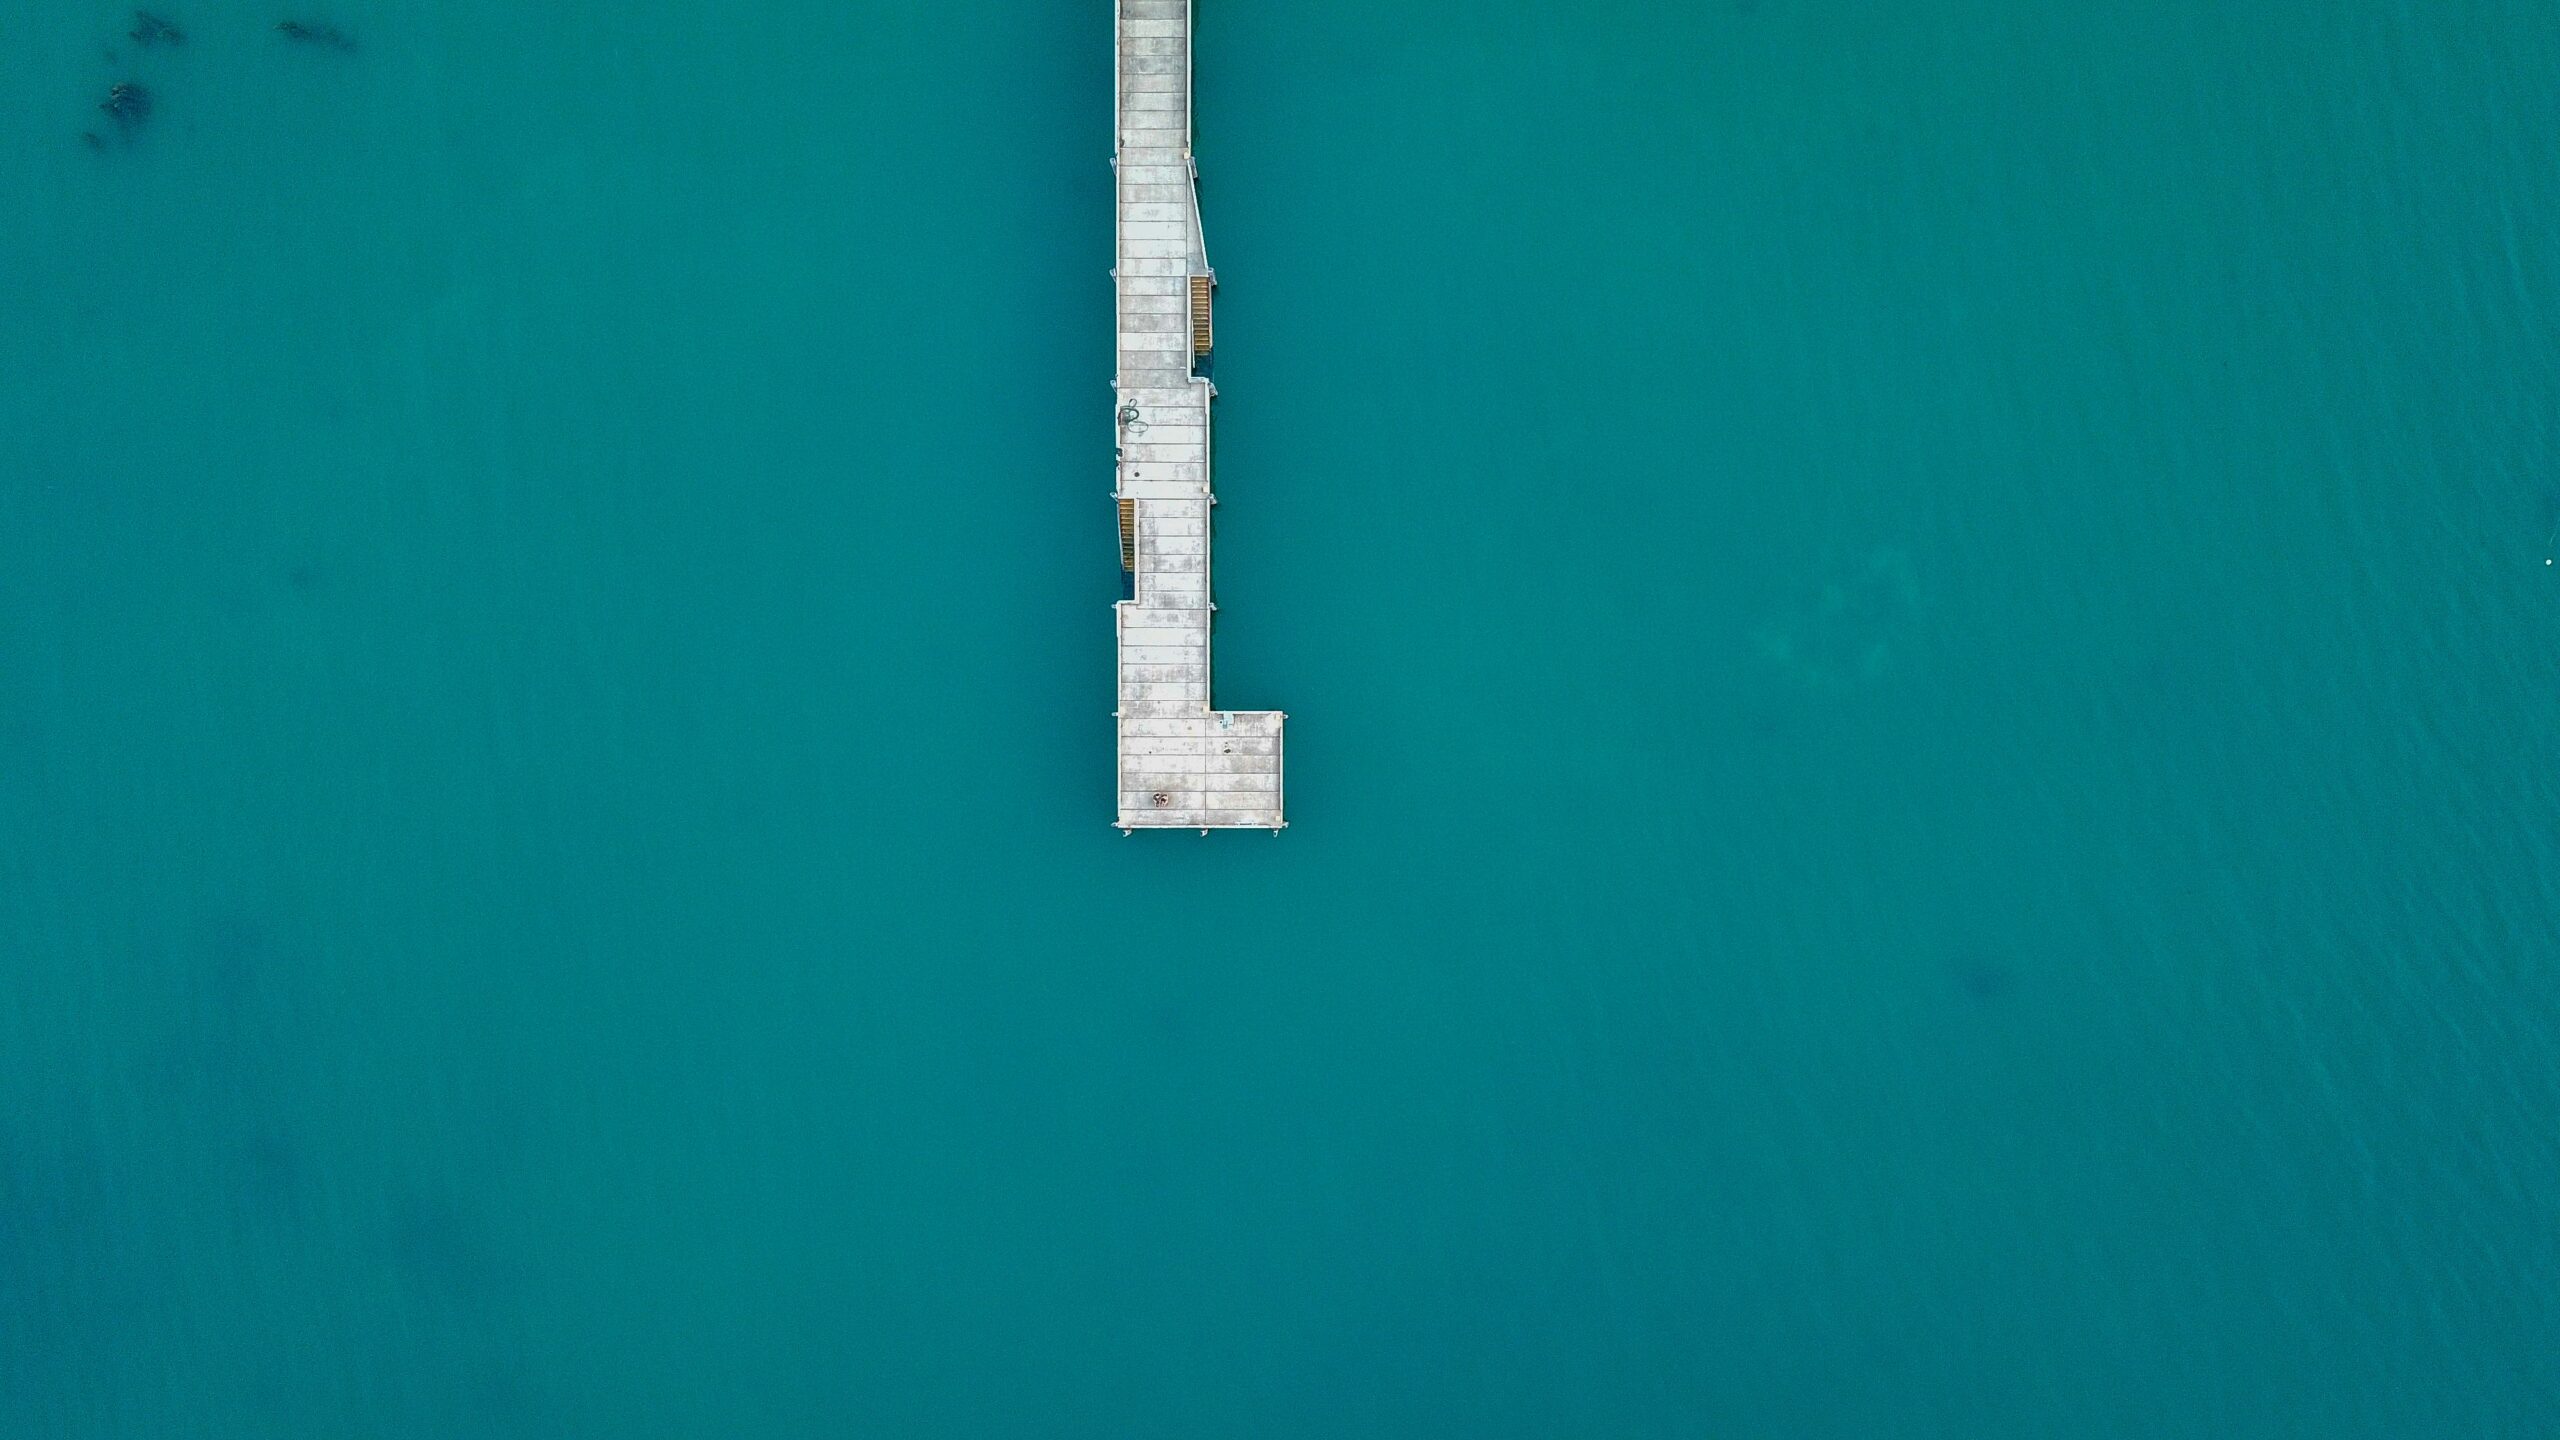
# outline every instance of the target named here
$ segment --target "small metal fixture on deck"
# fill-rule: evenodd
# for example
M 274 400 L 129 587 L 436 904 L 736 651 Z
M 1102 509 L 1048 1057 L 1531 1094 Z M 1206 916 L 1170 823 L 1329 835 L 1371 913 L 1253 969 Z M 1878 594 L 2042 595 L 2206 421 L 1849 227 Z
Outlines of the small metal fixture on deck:
M 1115 0 L 1115 118 L 1116 500 L 1123 567 L 1131 574 L 1131 597 L 1116 605 L 1118 825 L 1125 833 L 1140 828 L 1283 828 L 1283 712 L 1210 709 L 1210 518 L 1212 507 L 1209 430 L 1215 388 L 1200 371 L 1213 345 L 1212 300 L 1217 278 L 1207 262 L 1193 160 L 1192 0 Z

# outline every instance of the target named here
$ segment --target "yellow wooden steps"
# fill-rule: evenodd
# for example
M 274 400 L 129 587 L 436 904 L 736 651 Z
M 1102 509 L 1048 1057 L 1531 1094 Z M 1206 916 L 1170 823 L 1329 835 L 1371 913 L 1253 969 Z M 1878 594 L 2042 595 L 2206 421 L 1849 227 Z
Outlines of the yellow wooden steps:
M 1194 351 L 1195 357 L 1208 355 L 1212 346 L 1211 296 L 1212 278 L 1205 275 L 1194 275 L 1190 277 L 1190 308 Z
M 1134 572 L 1136 544 L 1136 520 L 1135 503 L 1133 499 L 1122 498 L 1117 501 L 1119 524 L 1121 555 L 1124 571 Z

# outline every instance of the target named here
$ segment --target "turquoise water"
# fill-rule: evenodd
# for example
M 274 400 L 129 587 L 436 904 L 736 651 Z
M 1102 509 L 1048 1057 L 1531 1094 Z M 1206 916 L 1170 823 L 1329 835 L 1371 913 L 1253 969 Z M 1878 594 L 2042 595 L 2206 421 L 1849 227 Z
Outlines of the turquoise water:
M 189 43 L 136 54 L 122 8 L 41 0 L 0 17 L 0 914 L 0 1432 L 13 1436 L 2538 1437 L 2560 1412 L 2559 574 L 2560 138 L 2548 122 L 2560 11 L 2531 5 L 1477 4 L 1206 6 L 1200 148 L 1220 301 L 1220 700 L 1291 712 L 1288 833 L 1120 838 L 1111 828 L 1107 8 L 982 0 L 918 7 L 344 3 L 352 55 L 289 46 L 233 0 L 170 0 Z M 156 97 L 128 144 L 94 107 L 118 78 Z

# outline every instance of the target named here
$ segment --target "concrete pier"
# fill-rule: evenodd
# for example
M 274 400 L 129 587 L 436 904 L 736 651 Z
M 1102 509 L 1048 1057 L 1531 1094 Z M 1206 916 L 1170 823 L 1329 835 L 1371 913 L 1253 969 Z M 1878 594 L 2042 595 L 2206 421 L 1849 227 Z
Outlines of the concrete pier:
M 1207 263 L 1192 153 L 1192 0 L 1116 0 L 1115 264 L 1117 343 L 1114 418 L 1121 556 L 1131 576 L 1132 596 L 1116 605 L 1118 825 L 1125 833 L 1144 828 L 1283 828 L 1282 712 L 1215 710 L 1210 698 L 1212 620 L 1210 422 L 1215 387 L 1200 372 L 1214 339 L 1210 313 L 1216 276 Z

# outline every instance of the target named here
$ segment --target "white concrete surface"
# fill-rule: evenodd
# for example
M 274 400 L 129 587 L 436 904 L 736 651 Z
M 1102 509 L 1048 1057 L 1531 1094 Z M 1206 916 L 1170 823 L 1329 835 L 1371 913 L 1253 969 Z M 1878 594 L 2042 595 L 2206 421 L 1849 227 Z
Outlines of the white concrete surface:
M 1214 387 L 1194 373 L 1188 277 L 1208 274 L 1191 153 L 1191 0 L 1116 0 L 1117 93 L 1115 141 L 1117 343 L 1114 424 L 1118 453 L 1115 498 L 1133 501 L 1135 513 L 1134 597 L 1116 606 L 1118 821 L 1120 828 L 1282 828 L 1282 713 L 1215 711 L 1210 694 L 1211 629 L 1209 424 Z

